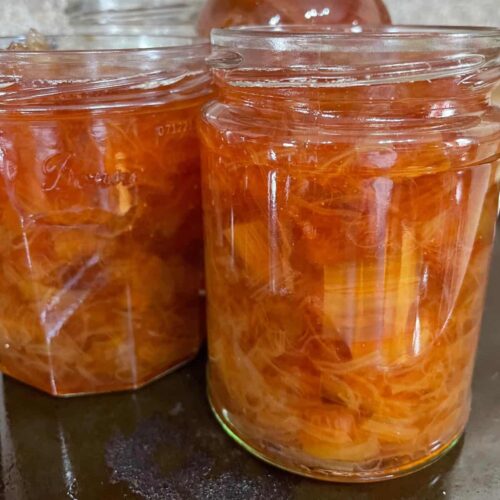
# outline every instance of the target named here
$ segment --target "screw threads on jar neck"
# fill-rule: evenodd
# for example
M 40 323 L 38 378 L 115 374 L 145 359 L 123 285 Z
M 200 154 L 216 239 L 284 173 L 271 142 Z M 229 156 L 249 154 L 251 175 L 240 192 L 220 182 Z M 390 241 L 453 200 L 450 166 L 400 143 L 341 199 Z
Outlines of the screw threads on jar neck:
M 196 30 L 194 26 L 200 7 L 201 1 L 179 0 L 91 0 L 87 2 L 77 0 L 70 3 L 66 12 L 72 25 L 78 32 L 123 33 L 135 32 L 139 34 L 144 32 L 144 27 L 148 26 L 148 31 L 153 28 L 158 34 L 165 33 L 172 33 L 194 35 Z
M 345 117 L 385 124 L 389 120 L 440 120 L 480 114 L 489 107 L 492 90 L 500 78 L 500 31 L 487 29 L 394 27 L 369 28 L 361 32 L 353 32 L 351 27 L 314 27 L 299 26 L 275 28 L 256 27 L 215 30 L 212 38 L 216 48 L 209 61 L 214 70 L 215 81 L 224 99 L 246 103 L 258 102 L 269 110 L 291 110 L 300 116 Z

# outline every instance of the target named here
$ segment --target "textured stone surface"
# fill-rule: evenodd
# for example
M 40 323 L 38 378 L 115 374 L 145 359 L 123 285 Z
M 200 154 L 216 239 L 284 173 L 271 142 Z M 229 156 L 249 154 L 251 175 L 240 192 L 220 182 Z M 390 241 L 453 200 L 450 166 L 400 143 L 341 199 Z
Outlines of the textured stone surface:
M 9 35 L 22 33 L 31 27 L 36 28 L 43 32 L 56 34 L 67 30 L 67 22 L 63 10 L 66 4 L 66 0 L 0 0 L 0 35 Z
M 500 13 L 499 0 L 449 0 L 386 0 L 396 23 L 415 24 L 421 23 L 430 24 L 447 24 L 492 25 L 500 26 Z M 0 34 L 6 35 L 24 31 L 30 27 L 35 27 L 47 33 L 58 33 L 68 29 L 63 10 L 67 0 L 0 0 Z

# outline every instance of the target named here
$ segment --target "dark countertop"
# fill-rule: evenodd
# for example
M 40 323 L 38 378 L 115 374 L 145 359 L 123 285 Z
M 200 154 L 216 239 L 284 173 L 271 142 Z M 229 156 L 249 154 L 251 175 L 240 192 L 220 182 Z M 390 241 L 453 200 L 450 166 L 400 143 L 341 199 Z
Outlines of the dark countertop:
M 500 330 L 500 240 L 495 253 L 474 385 L 473 413 L 465 438 L 441 461 L 415 475 L 389 482 L 370 485 L 339 485 L 316 482 L 291 475 L 272 468 L 251 457 L 226 436 L 212 417 L 206 403 L 204 385 L 204 355 L 189 366 L 135 393 L 64 400 L 54 399 L 7 378 L 0 380 L 0 426 L 1 462 L 0 497 L 9 500 L 56 500 L 60 499 L 101 500 L 128 498 L 199 500 L 295 499 L 418 500 L 445 499 L 462 500 L 500 500 Z

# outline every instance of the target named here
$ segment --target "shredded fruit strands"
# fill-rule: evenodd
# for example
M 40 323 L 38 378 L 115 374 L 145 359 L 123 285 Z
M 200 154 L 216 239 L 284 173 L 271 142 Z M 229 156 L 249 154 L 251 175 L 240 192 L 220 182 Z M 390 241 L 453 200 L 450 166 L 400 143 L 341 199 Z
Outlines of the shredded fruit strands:
M 24 42 L 13 42 L 8 46 L 7 50 L 16 51 L 39 51 L 50 50 L 50 45 L 47 39 L 41 33 L 34 29 L 30 29 L 28 33 Z
M 218 104 L 219 117 L 207 112 L 201 130 L 203 140 L 209 316 L 210 398 L 216 410 L 239 437 L 269 459 L 294 470 L 318 469 L 327 475 L 330 470 L 373 477 L 408 469 L 450 444 L 462 432 L 468 417 L 472 374 L 498 206 L 498 159 L 482 160 L 475 145 L 475 124 L 460 133 L 470 138 L 460 150 L 454 133 L 407 131 L 407 141 L 399 139 L 383 149 L 361 136 L 336 134 L 329 142 L 326 134 L 318 141 L 312 131 L 304 144 L 295 135 L 292 119 L 281 133 L 262 128 L 260 101 L 256 99 L 244 122 L 227 122 L 225 105 Z M 286 270 L 286 286 L 271 287 L 271 269 Z M 480 135 L 486 150 L 498 142 L 498 131 L 487 137 Z M 408 93 L 421 91 L 408 84 Z M 248 125 L 255 114 L 255 127 Z
M 199 293 L 202 275 L 202 239 L 198 141 L 194 124 L 206 92 L 204 87 L 196 97 L 145 108 L 136 103 L 117 113 L 106 109 L 95 112 L 78 110 L 59 113 L 54 101 L 34 118 L 20 109 L 5 112 L 0 120 L 0 271 L 0 370 L 17 379 L 53 394 L 62 395 L 115 391 L 136 388 L 195 356 L 202 342 Z M 30 31 L 25 44 L 10 46 L 17 50 L 44 50 L 48 48 L 41 35 Z M 89 94 L 66 96 L 68 108 L 92 98 Z

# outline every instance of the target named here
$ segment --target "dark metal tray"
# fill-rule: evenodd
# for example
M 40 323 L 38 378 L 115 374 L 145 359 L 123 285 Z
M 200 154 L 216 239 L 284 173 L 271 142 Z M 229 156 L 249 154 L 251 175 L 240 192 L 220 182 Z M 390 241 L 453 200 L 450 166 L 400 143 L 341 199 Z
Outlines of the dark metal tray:
M 416 500 L 448 499 L 457 500 L 500 500 L 500 242 L 498 242 L 493 262 L 488 300 L 474 384 L 473 414 L 466 435 L 452 452 L 440 461 L 419 473 L 399 480 L 371 485 L 342 485 L 322 483 L 297 477 L 272 468 L 251 457 L 227 437 L 212 417 L 205 398 L 204 355 L 189 366 L 135 393 L 62 400 L 49 397 L 7 378 L 0 380 L 0 425 L 1 463 L 0 496 L 8 500 L 56 500 L 60 499 L 105 500 L 128 498 L 199 500 L 295 499 Z

